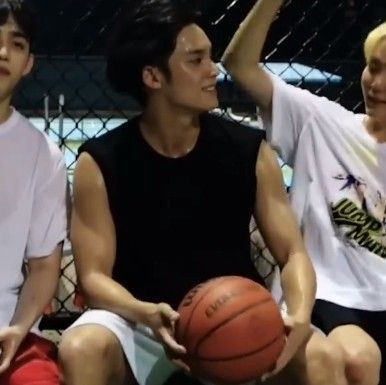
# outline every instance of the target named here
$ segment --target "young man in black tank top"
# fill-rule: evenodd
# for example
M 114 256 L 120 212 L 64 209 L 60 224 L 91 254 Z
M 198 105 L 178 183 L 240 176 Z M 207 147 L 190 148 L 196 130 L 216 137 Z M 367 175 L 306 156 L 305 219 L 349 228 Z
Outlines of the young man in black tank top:
M 182 297 L 193 285 L 215 276 L 226 275 L 243 275 L 259 279 L 249 258 L 249 221 L 253 214 L 272 253 L 282 268 L 282 282 L 292 324 L 287 346 L 277 364 L 277 371 L 290 362 L 303 364 L 306 356 L 320 378 L 317 363 L 336 358 L 330 355 L 322 337 L 311 333 L 310 316 L 315 294 L 315 277 L 292 212 L 289 206 L 276 157 L 259 132 L 250 128 L 241 128 L 226 120 L 207 114 L 218 105 L 216 89 L 217 68 L 211 57 L 211 44 L 195 12 L 173 5 L 170 0 L 147 0 L 129 4 L 129 11 L 123 14 L 114 36 L 108 58 L 107 75 L 114 87 L 133 96 L 144 108 L 141 115 L 99 138 L 90 140 L 81 147 L 74 178 L 74 207 L 71 232 L 79 281 L 90 308 L 64 335 L 60 348 L 60 358 L 66 385 L 148 383 L 153 364 L 150 359 L 143 369 L 136 355 L 136 325 L 144 325 L 172 356 L 183 356 L 186 349 L 175 341 L 172 329 L 179 316 L 175 309 Z M 275 381 L 285 374 L 285 369 L 269 381 Z M 331 377 L 329 384 L 339 384 Z M 160 382 L 161 372 L 156 375 Z

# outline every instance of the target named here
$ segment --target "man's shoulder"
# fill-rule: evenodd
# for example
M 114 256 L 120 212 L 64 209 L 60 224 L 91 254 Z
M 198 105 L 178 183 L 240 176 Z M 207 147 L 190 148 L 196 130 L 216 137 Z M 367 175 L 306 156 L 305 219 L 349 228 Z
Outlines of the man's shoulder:
M 79 153 L 83 151 L 97 150 L 102 151 L 107 151 L 115 149 L 117 145 L 123 141 L 130 133 L 135 126 L 136 119 L 133 118 L 110 130 L 98 136 L 89 139 L 84 142 L 79 149 Z
M 16 129 L 15 134 L 17 133 L 19 140 L 22 138 L 27 142 L 30 149 L 31 149 L 30 154 L 34 153 L 34 150 L 38 152 L 40 158 L 45 158 L 48 162 L 49 160 L 56 161 L 62 161 L 64 157 L 58 145 L 46 133 L 39 129 L 27 118 L 15 110 L 15 114 L 17 114 L 17 121 L 15 129 Z
M 24 135 L 20 138 L 26 139 L 32 146 L 34 143 L 39 144 L 45 139 L 46 134 L 42 131 L 37 128 L 29 119 L 20 113 L 16 109 L 12 115 L 11 119 L 15 119 L 15 126 L 13 130 L 16 135 L 17 131 L 17 136 Z M 32 139 L 32 144 L 31 142 Z

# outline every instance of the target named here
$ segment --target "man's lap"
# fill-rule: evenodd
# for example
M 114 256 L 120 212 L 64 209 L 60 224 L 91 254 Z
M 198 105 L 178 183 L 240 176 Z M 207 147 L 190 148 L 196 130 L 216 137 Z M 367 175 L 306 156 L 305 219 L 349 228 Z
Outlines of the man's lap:
M 108 311 L 102 310 L 87 310 L 70 327 L 67 331 L 80 326 L 85 326 L 95 324 L 103 326 L 115 334 L 123 350 L 126 359 L 129 364 L 132 371 L 139 384 L 154 385 L 163 384 L 169 376 L 178 369 L 172 362 L 167 359 L 162 347 L 154 338 L 150 330 L 142 326 L 137 326 L 128 322 L 121 317 Z
M 341 306 L 334 303 L 318 299 L 315 304 L 314 310 L 312 316 L 312 322 L 328 336 L 334 329 L 347 325 L 354 325 L 359 327 L 371 337 L 377 344 L 381 352 L 382 357 L 386 357 L 386 334 L 384 331 L 384 326 L 386 322 L 386 311 L 369 311 L 357 309 L 353 309 Z M 386 360 L 382 360 L 381 373 L 381 378 L 386 378 Z
M 355 325 L 365 330 L 380 345 L 386 346 L 386 336 L 384 332 L 384 325 L 386 321 L 386 311 L 370 311 L 348 308 L 326 301 L 318 299 L 315 304 L 312 316 L 312 322 L 327 335 L 333 330 L 339 326 L 350 325 Z
M 16 355 L 9 368 L 4 374 L 0 375 L 0 385 L 59 385 L 59 370 L 56 361 L 56 346 L 51 342 L 30 332 L 26 337 L 18 350 Z
M 103 326 L 115 334 L 121 345 L 127 360 L 136 379 L 140 385 L 163 385 L 171 376 L 179 378 L 180 374 L 178 374 L 179 368 L 168 359 L 165 354 L 162 345 L 156 341 L 150 329 L 142 325 L 138 326 L 128 322 L 116 314 L 103 310 L 88 310 L 72 324 L 68 330 L 81 326 L 96 324 Z M 207 381 L 199 381 L 203 384 L 210 385 Z

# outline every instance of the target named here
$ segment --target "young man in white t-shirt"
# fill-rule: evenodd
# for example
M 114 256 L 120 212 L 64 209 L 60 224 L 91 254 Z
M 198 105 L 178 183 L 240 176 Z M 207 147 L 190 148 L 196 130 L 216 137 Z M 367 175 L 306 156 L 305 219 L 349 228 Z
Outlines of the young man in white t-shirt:
M 271 22 L 283 0 L 260 0 L 253 8 L 234 37 L 224 54 L 224 64 L 234 78 L 254 99 L 263 112 L 263 119 L 269 141 L 278 151 L 283 160 L 295 168 L 291 200 L 304 234 L 304 238 L 316 270 L 318 288 L 312 322 L 328 335 L 328 339 L 341 349 L 345 358 L 347 379 L 349 384 L 377 384 L 379 380 L 379 370 L 382 352 L 386 352 L 386 335 L 384 328 L 386 313 L 386 175 L 385 167 L 386 151 L 386 23 L 380 26 L 369 34 L 364 46 L 367 65 L 362 73 L 362 87 L 367 114 L 355 114 L 336 103 L 287 84 L 258 66 L 261 51 Z M 385 382 L 383 364 L 381 372 L 381 384 Z
M 66 170 L 63 157 L 57 146 L 44 134 L 36 129 L 10 105 L 13 90 L 22 78 L 30 72 L 34 61 L 30 50 L 34 35 L 33 13 L 24 2 L 16 0 L 0 0 L 0 264 L 0 385 L 27 385 L 38 384 L 55 385 L 59 384 L 59 374 L 55 359 L 55 345 L 40 336 L 37 325 L 45 308 L 55 293 L 60 272 L 60 261 L 63 241 L 66 235 Z

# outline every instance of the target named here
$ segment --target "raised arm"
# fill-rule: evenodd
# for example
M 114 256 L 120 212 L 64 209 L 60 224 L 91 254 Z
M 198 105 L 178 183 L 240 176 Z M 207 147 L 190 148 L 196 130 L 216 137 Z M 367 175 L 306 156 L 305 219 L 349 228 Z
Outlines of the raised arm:
M 224 53 L 222 59 L 223 65 L 230 73 L 237 83 L 252 96 L 260 108 L 265 109 L 269 109 L 271 105 L 273 91 L 272 82 L 269 76 L 258 64 L 261 58 L 261 54 L 270 25 L 276 13 L 282 4 L 284 0 L 259 0 L 254 6 L 240 26 Z

